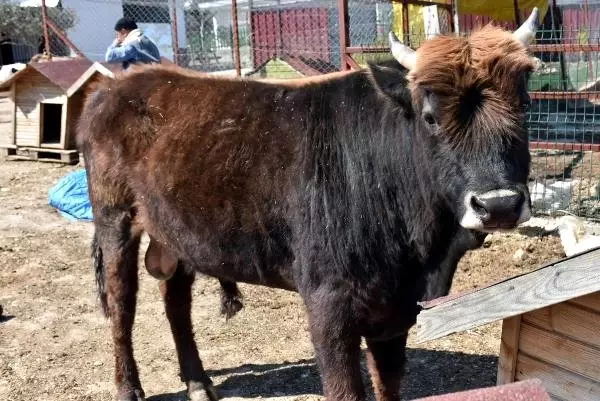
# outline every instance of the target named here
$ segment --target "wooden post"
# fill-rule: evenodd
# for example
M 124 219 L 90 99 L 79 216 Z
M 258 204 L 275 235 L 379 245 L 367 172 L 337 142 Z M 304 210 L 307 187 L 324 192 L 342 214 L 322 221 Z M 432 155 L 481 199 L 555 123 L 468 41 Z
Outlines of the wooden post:
M 42 16 L 43 30 L 45 45 L 45 51 L 48 58 L 51 59 L 51 54 L 49 36 L 48 32 L 47 17 L 47 13 L 46 4 L 45 0 L 42 0 Z
M 178 35 L 177 18 L 177 0 L 172 0 L 172 11 L 171 20 L 172 36 L 173 58 L 174 63 L 178 65 L 180 64 L 179 61 L 180 60 L 179 53 Z
M 237 0 L 232 0 L 232 27 L 233 31 L 232 36 L 233 36 L 234 58 L 234 62 L 237 76 L 241 76 L 241 72 L 240 49 L 239 40 L 238 23 Z
M 341 70 L 346 70 L 351 69 L 347 61 L 347 48 L 350 43 L 349 34 L 349 25 L 348 4 L 348 0 L 338 0 L 338 18 L 339 32 L 340 50 L 340 54 Z
M 521 315 L 517 315 L 503 320 L 501 338 L 501 345 L 499 353 L 499 357 L 497 377 L 497 386 L 514 382 L 515 372 L 517 360 L 520 329 L 521 319 Z

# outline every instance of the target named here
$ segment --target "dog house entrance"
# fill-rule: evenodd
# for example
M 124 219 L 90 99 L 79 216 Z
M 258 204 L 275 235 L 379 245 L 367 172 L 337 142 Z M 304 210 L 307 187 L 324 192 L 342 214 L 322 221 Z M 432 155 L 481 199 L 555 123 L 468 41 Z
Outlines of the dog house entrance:
M 63 105 L 59 104 L 41 103 L 41 143 L 44 145 L 52 145 L 60 144 L 61 134 L 62 109 Z

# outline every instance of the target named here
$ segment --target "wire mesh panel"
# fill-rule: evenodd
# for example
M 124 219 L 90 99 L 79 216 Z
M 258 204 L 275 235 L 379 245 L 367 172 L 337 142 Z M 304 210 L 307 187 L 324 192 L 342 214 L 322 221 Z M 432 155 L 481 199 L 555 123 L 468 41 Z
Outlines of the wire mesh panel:
M 42 12 L 41 7 L 27 7 L 10 0 L 0 0 L 0 65 L 20 62 L 25 63 L 30 61 L 33 56 L 39 53 L 43 53 L 45 46 L 42 21 Z M 47 8 L 48 18 L 55 22 L 56 26 L 63 30 L 71 28 L 76 22 L 76 16 L 72 10 L 59 6 Z M 52 31 L 49 38 L 53 54 L 60 56 L 69 56 L 71 52 L 67 45 Z
M 538 213 L 550 214 L 566 212 L 590 218 L 600 218 L 600 152 L 600 71 L 599 67 L 600 33 L 600 2 L 563 2 L 558 7 L 549 7 L 537 36 L 536 46 L 533 46 L 534 54 L 540 61 L 540 67 L 532 76 L 530 84 L 532 107 L 529 114 L 530 136 L 532 143 L 532 158 L 531 187 L 535 208 Z

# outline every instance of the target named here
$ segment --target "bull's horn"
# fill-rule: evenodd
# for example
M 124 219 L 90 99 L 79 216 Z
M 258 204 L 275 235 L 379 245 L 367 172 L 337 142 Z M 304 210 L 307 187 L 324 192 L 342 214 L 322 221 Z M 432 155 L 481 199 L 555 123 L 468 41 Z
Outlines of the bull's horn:
M 538 8 L 534 7 L 533 11 L 528 18 L 513 34 L 516 38 L 526 46 L 534 39 L 537 26 L 538 22 Z
M 403 66 L 409 70 L 415 69 L 416 61 L 416 53 L 414 50 L 400 42 L 395 33 L 391 31 L 389 34 L 389 39 L 391 48 L 391 52 L 394 58 Z

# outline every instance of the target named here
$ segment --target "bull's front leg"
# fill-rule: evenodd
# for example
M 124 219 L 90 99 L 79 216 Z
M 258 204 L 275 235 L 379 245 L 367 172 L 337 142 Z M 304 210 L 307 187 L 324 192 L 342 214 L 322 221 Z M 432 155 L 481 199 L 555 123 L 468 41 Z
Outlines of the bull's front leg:
M 367 353 L 368 368 L 370 373 L 375 394 L 377 401 L 400 401 L 400 388 L 401 380 L 404 374 L 404 368 L 406 359 L 405 353 L 407 334 L 395 338 L 383 341 L 377 341 L 366 338 L 368 348 Z
M 365 399 L 365 389 L 361 378 L 360 359 L 360 346 L 361 338 L 354 326 L 351 312 L 347 309 L 348 303 L 341 300 L 333 300 L 328 297 L 324 297 L 314 294 L 308 300 L 307 304 L 311 338 L 315 349 L 317 362 L 321 374 L 324 394 L 328 401 L 361 401 Z M 336 292 L 332 290 L 330 294 Z

